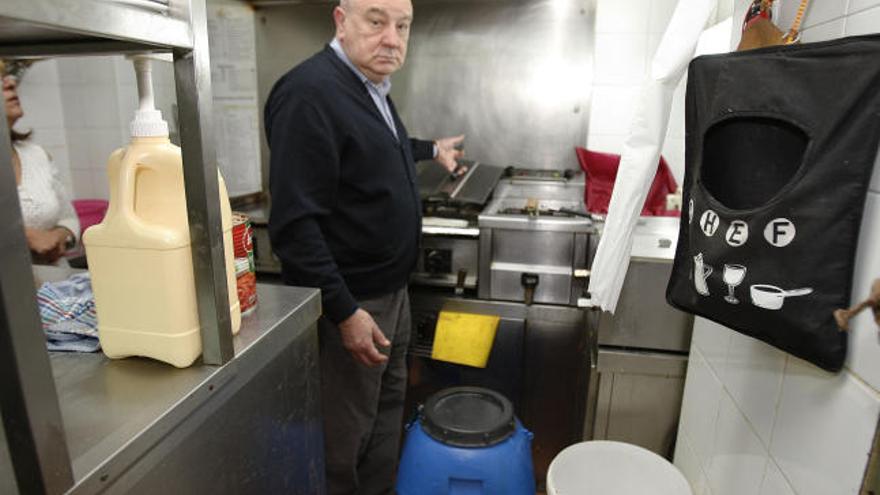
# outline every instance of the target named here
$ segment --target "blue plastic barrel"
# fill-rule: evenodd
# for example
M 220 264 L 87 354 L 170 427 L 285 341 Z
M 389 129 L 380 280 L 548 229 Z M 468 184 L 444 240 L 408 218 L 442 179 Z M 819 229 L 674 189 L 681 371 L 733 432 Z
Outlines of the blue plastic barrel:
M 399 495 L 534 495 L 536 490 L 531 453 L 532 433 L 525 429 L 514 416 L 512 404 L 502 395 L 490 390 L 476 387 L 453 387 L 432 395 L 421 409 L 417 418 L 407 426 L 407 433 L 399 468 L 396 488 Z

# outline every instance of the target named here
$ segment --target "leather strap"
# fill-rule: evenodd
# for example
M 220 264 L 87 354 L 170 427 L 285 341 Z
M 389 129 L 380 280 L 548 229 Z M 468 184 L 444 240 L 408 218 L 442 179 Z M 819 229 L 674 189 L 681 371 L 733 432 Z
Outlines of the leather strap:
M 787 33 L 783 37 L 783 42 L 786 44 L 790 44 L 797 43 L 800 38 L 800 26 L 809 2 L 809 0 L 801 0 L 801 2 L 791 27 Z

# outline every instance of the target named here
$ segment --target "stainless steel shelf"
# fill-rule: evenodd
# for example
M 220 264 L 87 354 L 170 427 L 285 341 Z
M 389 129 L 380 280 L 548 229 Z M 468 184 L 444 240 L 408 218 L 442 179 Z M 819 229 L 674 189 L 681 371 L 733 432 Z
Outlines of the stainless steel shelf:
M 205 0 L 171 0 L 167 14 L 105 0 L 0 0 L 0 56 L 28 57 L 150 51 L 173 52 L 186 192 L 204 362 L 218 366 L 241 359 L 234 352 L 249 352 L 231 339 L 218 184 L 211 115 L 211 86 Z M 0 449 L 0 477 L 14 477 L 21 493 L 66 493 L 74 481 L 79 481 L 107 449 L 130 451 L 131 430 L 140 426 L 127 420 L 115 423 L 105 414 L 117 414 L 121 406 L 113 402 L 107 374 L 135 365 L 110 363 L 97 358 L 66 366 L 69 358 L 46 355 L 35 298 L 21 288 L 34 286 L 12 169 L 12 156 L 5 119 L 0 119 L 0 223 L 2 227 L 0 286 L 0 367 L 7 384 L 0 396 L 5 449 Z M 205 366 L 180 374 L 200 383 L 224 374 L 235 374 L 236 366 L 213 368 Z M 88 411 L 83 425 L 70 418 L 71 408 Z M 104 419 L 124 429 L 109 431 L 95 426 Z M 71 398 L 69 389 L 82 392 Z M 189 395 L 177 397 L 183 403 Z
M 177 369 L 160 362 L 139 358 L 111 360 L 102 354 L 54 353 L 50 354 L 74 476 L 74 492 L 97 492 L 127 471 L 183 421 L 226 389 L 242 385 L 300 336 L 313 331 L 320 313 L 320 299 L 318 290 L 280 286 L 258 285 L 258 304 L 254 313 L 243 318 L 241 332 L 234 338 L 235 358 L 222 367 L 197 364 L 185 369 Z
M 191 12 L 189 0 L 172 0 L 169 12 L 164 14 L 133 6 L 114 3 L 108 0 L 3 0 L 0 4 L 0 54 L 7 55 L 39 56 L 155 50 L 194 49 L 194 38 L 190 23 Z

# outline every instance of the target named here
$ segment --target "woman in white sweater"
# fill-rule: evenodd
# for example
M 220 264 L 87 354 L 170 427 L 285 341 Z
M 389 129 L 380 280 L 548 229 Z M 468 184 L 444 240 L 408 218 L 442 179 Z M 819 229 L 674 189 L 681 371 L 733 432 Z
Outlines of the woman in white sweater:
M 28 140 L 30 133 L 22 133 L 12 130 L 13 125 L 24 115 L 16 91 L 17 80 L 11 76 L 4 76 L 2 82 L 6 116 L 13 146 L 12 162 L 15 174 L 27 241 L 34 263 L 45 264 L 66 264 L 63 254 L 76 245 L 80 229 L 78 218 L 73 208 L 65 186 L 61 179 L 61 174 L 44 149 Z M 3 64 L 0 62 L 0 74 L 5 74 Z

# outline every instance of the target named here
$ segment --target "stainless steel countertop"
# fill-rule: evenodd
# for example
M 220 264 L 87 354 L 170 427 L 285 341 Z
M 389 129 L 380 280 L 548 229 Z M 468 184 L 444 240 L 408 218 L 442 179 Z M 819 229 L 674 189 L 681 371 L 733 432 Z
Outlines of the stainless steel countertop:
M 631 254 L 631 259 L 639 261 L 671 262 L 674 257 L 678 241 L 679 217 L 640 217 L 633 231 L 633 244 Z
M 245 214 L 249 217 L 252 223 L 258 225 L 266 225 L 268 221 L 268 204 L 264 202 L 259 204 L 251 205 L 241 208 L 236 208 L 235 211 Z
M 310 329 L 321 313 L 319 292 L 314 289 L 258 284 L 258 303 L 254 312 L 243 317 L 241 330 L 234 340 L 235 358 L 222 367 L 204 365 L 199 362 L 187 369 L 178 369 L 163 363 L 143 358 L 111 360 L 102 354 L 54 353 L 50 355 L 76 484 L 94 476 L 102 476 L 116 465 L 129 465 L 139 458 L 212 396 L 253 366 L 259 368 L 292 342 Z

